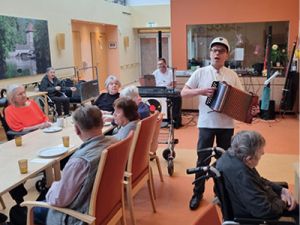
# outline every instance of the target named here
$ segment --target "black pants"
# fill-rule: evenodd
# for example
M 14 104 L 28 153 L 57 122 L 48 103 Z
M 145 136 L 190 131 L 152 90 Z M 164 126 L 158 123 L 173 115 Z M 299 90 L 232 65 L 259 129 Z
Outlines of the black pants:
M 230 147 L 231 141 L 231 137 L 233 136 L 234 130 L 235 129 L 221 129 L 203 128 L 199 128 L 199 134 L 197 148 L 197 153 L 198 157 L 197 162 L 197 167 L 209 165 L 211 160 L 205 160 L 212 154 L 209 152 L 202 152 L 198 150 L 205 148 L 212 147 L 213 147 L 214 143 L 214 139 L 216 138 L 216 142 L 217 146 L 222 148 L 226 150 Z M 196 182 L 194 188 L 194 194 L 198 194 L 199 195 L 203 194 L 203 193 L 205 189 L 205 179 L 201 179 L 201 180 Z M 201 172 L 195 174 L 195 179 L 205 175 L 206 174 Z
M 62 115 L 62 105 L 63 107 L 64 115 L 69 115 L 70 102 L 69 98 L 64 96 L 59 96 L 61 97 L 51 97 L 51 100 L 53 100 L 56 106 L 56 110 L 59 117 L 60 116 Z

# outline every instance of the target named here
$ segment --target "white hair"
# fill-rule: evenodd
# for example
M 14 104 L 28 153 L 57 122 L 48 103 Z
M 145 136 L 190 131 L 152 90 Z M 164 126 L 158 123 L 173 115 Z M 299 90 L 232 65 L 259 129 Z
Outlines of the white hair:
M 129 86 L 121 90 L 120 95 L 120 97 L 126 97 L 131 99 L 134 100 L 138 97 L 139 97 L 138 87 L 137 89 L 137 87 L 132 85 L 133 86 Z
M 12 84 L 8 86 L 7 89 L 7 94 L 6 92 L 7 98 L 10 104 L 13 104 L 13 99 L 15 96 L 16 90 L 21 87 L 23 87 L 23 85 L 19 84 Z
M 109 75 L 105 81 L 105 85 L 106 89 L 107 89 L 110 83 L 115 81 L 116 82 L 117 82 L 120 87 L 121 85 L 121 84 L 117 77 L 113 75 Z
M 231 147 L 228 150 L 229 154 L 235 156 L 241 160 L 245 160 L 247 156 L 251 156 L 251 157 L 255 156 L 255 153 L 261 148 L 265 146 L 265 140 L 263 136 L 259 133 L 255 131 L 240 131 L 232 137 L 231 143 Z

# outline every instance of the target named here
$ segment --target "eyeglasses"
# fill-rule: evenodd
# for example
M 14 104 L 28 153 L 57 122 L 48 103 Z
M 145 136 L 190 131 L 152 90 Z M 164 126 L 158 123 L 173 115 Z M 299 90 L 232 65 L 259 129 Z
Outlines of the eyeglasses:
M 211 51 L 212 52 L 215 54 L 218 52 L 220 53 L 218 54 L 223 54 L 228 51 L 225 50 L 227 49 L 221 48 L 222 49 L 216 48 L 212 48 Z

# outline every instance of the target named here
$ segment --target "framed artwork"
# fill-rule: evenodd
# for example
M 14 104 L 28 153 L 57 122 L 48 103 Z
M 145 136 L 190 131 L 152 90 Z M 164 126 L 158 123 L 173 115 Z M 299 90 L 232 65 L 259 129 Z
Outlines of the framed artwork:
M 0 16 L 0 66 L 0 79 L 4 79 L 16 77 L 32 75 L 44 73 L 47 67 L 51 66 L 51 61 L 49 44 L 48 25 L 47 20 L 41 20 L 4 16 Z

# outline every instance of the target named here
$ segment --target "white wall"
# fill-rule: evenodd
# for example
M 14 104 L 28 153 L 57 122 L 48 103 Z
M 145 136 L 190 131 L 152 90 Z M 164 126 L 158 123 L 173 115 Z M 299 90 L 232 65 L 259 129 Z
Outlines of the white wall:
M 137 80 L 140 72 L 140 66 L 138 36 L 136 32 L 133 28 L 142 27 L 146 27 L 149 21 L 155 22 L 159 27 L 170 27 L 170 8 L 169 1 L 129 1 L 129 4 L 135 5 L 139 3 L 156 4 L 149 6 L 139 6 L 131 7 L 110 3 L 103 0 L 78 0 L 74 1 L 70 0 L 28 0 L 24 1 L 18 0 L 1 0 L 0 15 L 12 16 L 46 20 L 48 21 L 49 36 L 51 57 L 51 62 L 53 67 L 74 66 L 72 39 L 72 31 L 71 20 L 75 20 L 115 25 L 118 27 L 118 37 L 119 59 L 114 66 L 119 68 L 110 69 L 114 71 L 120 71 L 120 79 L 122 83 L 128 83 Z M 29 83 L 32 81 L 39 81 L 42 76 L 29 76 L 27 77 L 0 81 L 0 88 L 12 82 Z M 65 49 L 61 51 L 58 50 L 56 44 L 56 35 L 59 33 L 65 33 Z M 127 35 L 129 38 L 129 46 L 125 49 L 123 40 Z M 163 2 L 164 5 L 158 5 Z
M 133 26 L 135 28 L 140 28 L 147 27 L 149 22 L 154 22 L 157 28 L 158 27 L 170 27 L 171 22 L 170 9 L 170 5 L 153 5 L 149 6 L 137 6 L 131 7 L 132 14 Z
M 0 15 L 4 15 L 46 20 L 48 21 L 49 36 L 51 57 L 52 67 L 58 67 L 73 66 L 72 32 L 71 21 L 72 19 L 77 20 L 116 25 L 119 27 L 119 39 L 120 57 L 119 64 L 115 65 L 121 68 L 120 73 L 121 82 L 136 80 L 138 76 L 139 70 L 137 64 L 139 60 L 136 48 L 134 43 L 135 39 L 132 27 L 132 21 L 131 10 L 129 7 L 98 0 L 78 0 L 74 1 L 70 0 L 53 0 L 49 1 L 45 0 L 28 0 L 24 1 L 16 0 L 1 0 Z M 56 33 L 65 33 L 65 49 L 60 52 L 59 51 L 56 46 Z M 124 49 L 123 42 L 124 35 L 129 36 L 130 44 L 128 48 Z M 30 76 L 22 79 L 22 82 L 30 82 L 24 80 L 39 79 L 41 78 L 34 76 Z M 3 83 L 7 83 L 9 81 L 0 81 L 0 86 L 3 86 Z

